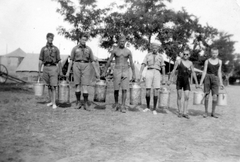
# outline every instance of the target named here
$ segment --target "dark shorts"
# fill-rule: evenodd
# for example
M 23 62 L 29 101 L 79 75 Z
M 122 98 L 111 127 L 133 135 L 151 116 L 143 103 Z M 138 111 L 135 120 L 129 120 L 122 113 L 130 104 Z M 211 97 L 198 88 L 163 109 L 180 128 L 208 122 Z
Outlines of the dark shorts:
M 128 90 L 129 88 L 129 67 L 127 66 L 122 67 L 120 66 L 115 66 L 114 73 L 113 71 L 114 85 L 114 90 L 119 90 L 120 88 L 121 86 L 123 90 Z
M 53 86 L 57 86 L 58 82 L 58 67 L 56 66 L 44 66 L 43 69 L 43 77 L 42 77 L 46 84 L 47 85 Z
M 95 75 L 96 74 L 91 74 L 91 68 L 92 68 L 90 63 L 84 63 L 78 62 L 74 62 L 73 66 L 74 82 L 75 85 L 82 85 L 86 86 L 90 85 L 91 81 L 91 75 Z
M 204 92 L 206 93 L 210 93 L 211 90 L 212 94 L 212 95 L 217 94 L 218 94 L 219 88 L 219 80 L 218 76 L 217 76 L 213 74 L 206 74 L 206 76 L 204 82 Z
M 188 91 L 192 90 L 190 88 L 190 81 L 188 80 L 190 80 L 188 76 L 177 76 L 176 87 L 177 90 L 183 89 L 185 91 L 190 90 Z

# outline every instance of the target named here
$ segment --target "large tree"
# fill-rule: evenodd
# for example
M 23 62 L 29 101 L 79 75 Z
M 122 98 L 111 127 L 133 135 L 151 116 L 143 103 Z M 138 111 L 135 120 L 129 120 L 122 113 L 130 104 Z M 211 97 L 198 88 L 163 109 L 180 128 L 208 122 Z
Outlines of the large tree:
M 74 41 L 78 41 L 78 37 L 80 33 L 87 32 L 92 37 L 96 37 L 100 32 L 102 28 L 103 18 L 103 16 L 108 9 L 101 9 L 97 8 L 96 0 L 78 0 L 78 4 L 74 4 L 71 0 L 54 0 L 56 1 L 60 4 L 60 8 L 57 9 L 57 12 L 61 14 L 66 22 L 67 22 L 73 27 L 69 29 L 67 29 L 63 26 L 59 26 L 58 29 L 59 34 L 63 35 L 65 38 L 70 39 Z

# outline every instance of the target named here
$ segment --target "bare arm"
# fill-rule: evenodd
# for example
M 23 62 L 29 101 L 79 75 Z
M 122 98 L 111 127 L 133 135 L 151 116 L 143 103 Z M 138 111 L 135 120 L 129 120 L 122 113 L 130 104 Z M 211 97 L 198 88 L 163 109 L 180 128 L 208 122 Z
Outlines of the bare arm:
M 195 71 L 194 70 L 194 66 L 191 62 L 191 66 L 190 66 L 193 76 L 193 77 L 195 81 L 196 87 L 198 87 L 198 82 Z
M 174 75 L 179 64 L 179 61 L 177 60 L 174 65 L 174 67 L 170 75 L 169 82 L 172 82 L 172 79 Z
M 133 76 L 132 74 L 132 80 L 135 80 L 136 78 L 135 72 L 135 68 L 133 62 L 132 54 L 130 51 L 129 58 L 130 64 L 132 71 Z
M 39 60 L 38 69 L 38 77 L 40 77 L 41 69 L 43 64 L 42 60 Z
M 38 71 L 38 79 L 40 79 L 41 67 L 42 69 L 43 63 L 43 59 L 44 61 L 43 54 L 43 49 L 41 49 L 39 58 Z
M 69 77 L 70 71 L 72 67 L 73 62 L 75 58 L 75 48 L 73 48 L 71 52 L 69 66 L 68 64 L 68 69 L 66 75 L 68 77 Z
M 96 77 L 99 78 L 100 76 L 100 71 L 98 67 L 100 66 L 97 66 L 97 61 L 93 61 L 92 64 L 96 74 Z
M 112 53 L 109 59 L 108 60 L 108 61 L 103 72 L 103 76 L 105 77 L 107 70 L 110 65 L 112 60 L 113 60 L 114 56 L 114 53 Z
M 221 59 L 219 63 L 220 65 L 218 71 L 218 75 L 220 83 L 220 85 L 223 89 L 222 73 L 222 70 L 221 72 L 222 66 L 222 62 Z
M 58 63 L 59 73 L 61 77 L 62 75 L 62 65 L 60 60 Z
M 165 66 L 162 66 L 162 84 L 165 84 Z
M 204 68 L 201 78 L 200 82 L 200 86 L 202 86 L 204 80 L 207 72 L 208 62 L 208 60 L 206 60 L 204 64 Z

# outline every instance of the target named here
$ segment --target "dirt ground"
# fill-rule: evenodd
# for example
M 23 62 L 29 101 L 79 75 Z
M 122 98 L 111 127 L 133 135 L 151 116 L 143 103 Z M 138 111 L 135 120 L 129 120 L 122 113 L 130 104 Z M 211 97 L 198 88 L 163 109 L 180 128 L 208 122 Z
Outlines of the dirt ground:
M 193 94 L 191 91 L 189 104 L 190 120 L 176 117 L 176 94 L 175 87 L 171 85 L 171 99 L 170 108 L 166 110 L 166 113 L 161 112 L 155 116 L 151 113 L 143 113 L 142 110 L 145 106 L 145 102 L 144 98 L 145 92 L 143 92 L 143 106 L 130 106 L 126 114 L 112 110 L 113 96 L 113 90 L 109 87 L 106 104 L 101 103 L 97 105 L 92 103 L 90 112 L 74 109 L 75 104 L 74 89 L 71 90 L 71 105 L 65 105 L 55 110 L 46 106 L 47 100 L 47 94 L 43 97 L 35 97 L 32 90 L 25 86 L 13 85 L 0 85 L 0 161 L 3 162 L 102 162 L 240 162 L 240 110 L 239 106 L 240 86 L 228 86 L 226 89 L 228 96 L 228 106 L 217 108 L 217 114 L 221 117 L 217 119 L 209 117 L 205 119 L 201 116 L 204 111 L 203 105 L 192 105 Z M 93 101 L 93 94 L 89 99 Z M 91 94 L 93 93 L 93 88 L 91 88 Z

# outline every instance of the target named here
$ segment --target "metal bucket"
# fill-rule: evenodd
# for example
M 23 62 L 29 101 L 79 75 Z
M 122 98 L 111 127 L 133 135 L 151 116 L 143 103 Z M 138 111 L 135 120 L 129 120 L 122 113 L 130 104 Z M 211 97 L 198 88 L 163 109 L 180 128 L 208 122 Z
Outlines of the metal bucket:
M 130 86 L 130 105 L 141 105 L 141 95 L 142 91 L 141 86 L 137 83 L 132 83 Z
M 106 100 L 107 87 L 106 82 L 105 80 L 100 80 L 96 82 L 94 90 L 94 101 L 97 102 L 105 102 Z
M 226 106 L 227 104 L 227 94 L 223 92 L 218 94 L 217 103 L 218 106 Z
M 197 91 L 193 92 L 193 105 L 199 105 L 204 104 L 204 100 L 205 94 L 203 91 Z
M 58 102 L 61 103 L 69 103 L 70 101 L 70 86 L 68 82 L 64 80 L 60 82 L 58 86 Z
M 159 92 L 159 99 L 158 106 L 159 108 L 166 107 L 168 108 L 170 104 L 170 90 L 169 90 L 166 88 L 161 88 Z
M 33 87 L 35 96 L 43 96 L 44 92 L 44 87 L 45 87 L 44 83 L 37 81 L 39 82 L 35 83 Z

